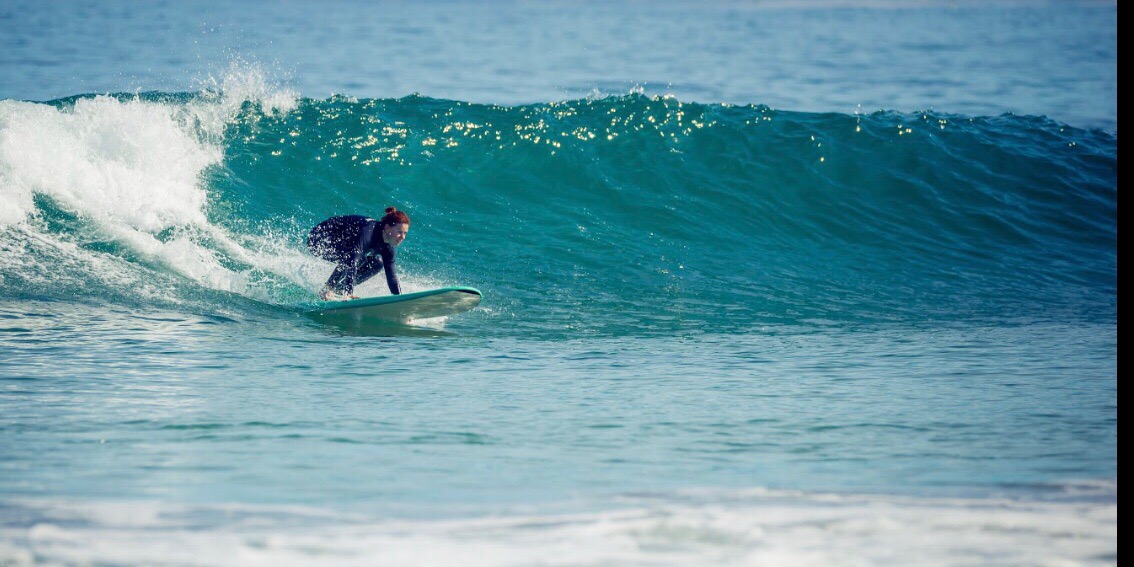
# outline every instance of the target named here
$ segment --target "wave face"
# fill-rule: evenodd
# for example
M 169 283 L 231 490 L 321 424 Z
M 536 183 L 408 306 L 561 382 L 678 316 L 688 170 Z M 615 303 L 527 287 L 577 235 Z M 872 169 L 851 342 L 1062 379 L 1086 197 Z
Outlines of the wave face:
M 957 322 L 1117 322 L 1117 134 L 1073 128 L 1041 117 L 879 113 L 858 115 L 778 111 L 764 106 L 707 105 L 636 94 L 518 106 L 496 106 L 414 96 L 398 99 L 309 98 L 270 92 L 246 77 L 215 92 L 77 96 L 45 103 L 0 101 L 0 297 L 173 307 L 207 313 L 290 313 L 288 306 L 311 297 L 331 268 L 303 252 L 306 229 L 334 214 L 378 214 L 390 204 L 408 212 L 414 223 L 399 260 L 405 290 L 468 284 L 486 292 L 485 308 L 468 316 L 469 325 L 496 326 L 500 332 L 549 336 L 739 332 L 767 326 L 807 327 L 897 323 L 917 325 Z M 380 277 L 359 288 L 365 294 L 387 293 Z

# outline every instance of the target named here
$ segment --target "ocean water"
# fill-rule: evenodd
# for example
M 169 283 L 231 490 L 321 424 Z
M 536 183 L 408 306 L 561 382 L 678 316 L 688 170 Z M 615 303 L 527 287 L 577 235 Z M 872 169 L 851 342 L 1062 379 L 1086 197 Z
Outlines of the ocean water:
M 309 2 L 274 3 L 7 1 L 0 14 L 0 565 L 1117 565 L 1117 7 L 1114 2 L 487 3 Z M 303 251 L 307 229 L 333 214 L 379 214 L 393 204 L 414 220 L 398 261 L 404 290 L 467 284 L 485 293 L 481 306 L 468 313 L 404 325 L 329 326 L 301 313 L 333 268 Z M 358 288 L 363 295 L 388 294 L 381 276 Z

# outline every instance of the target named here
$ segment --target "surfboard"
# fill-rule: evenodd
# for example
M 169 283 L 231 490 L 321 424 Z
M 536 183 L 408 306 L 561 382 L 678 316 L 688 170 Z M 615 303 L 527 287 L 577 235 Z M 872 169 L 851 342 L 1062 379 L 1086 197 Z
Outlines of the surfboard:
M 469 287 L 446 287 L 397 295 L 379 296 L 340 301 L 321 301 L 312 303 L 305 308 L 305 312 L 319 320 L 330 323 L 356 323 L 368 321 L 379 321 L 399 323 L 407 323 L 414 320 L 454 315 L 472 309 L 478 305 L 482 297 L 480 290 Z

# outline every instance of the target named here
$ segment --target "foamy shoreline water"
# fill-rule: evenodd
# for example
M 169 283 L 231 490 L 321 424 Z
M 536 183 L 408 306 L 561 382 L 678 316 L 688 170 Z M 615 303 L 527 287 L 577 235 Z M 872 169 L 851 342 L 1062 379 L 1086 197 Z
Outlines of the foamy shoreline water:
M 606 503 L 598 510 L 555 513 L 512 511 L 438 519 L 402 519 L 308 507 L 239 505 L 182 505 L 158 502 L 21 500 L 0 505 L 5 517 L 0 530 L 0 563 L 7 565 L 272 565 L 277 566 L 452 565 L 481 566 L 562 565 L 772 565 L 780 566 L 999 565 L 1103 566 L 1117 564 L 1117 486 L 1104 483 L 1087 488 L 1095 496 L 1062 501 L 1007 498 L 931 498 L 761 490 L 731 491 L 685 491 L 680 493 L 625 496 Z

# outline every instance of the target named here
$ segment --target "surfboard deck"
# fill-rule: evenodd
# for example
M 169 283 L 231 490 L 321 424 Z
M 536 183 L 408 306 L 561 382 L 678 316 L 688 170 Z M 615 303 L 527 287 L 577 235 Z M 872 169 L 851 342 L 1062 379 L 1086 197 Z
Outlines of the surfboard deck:
M 319 320 L 331 323 L 354 323 L 366 321 L 382 321 L 400 323 L 407 323 L 414 320 L 448 316 L 467 311 L 477 306 L 482 298 L 481 291 L 470 287 L 446 287 L 397 295 L 379 296 L 340 301 L 324 301 L 314 302 L 304 307 L 305 313 Z

